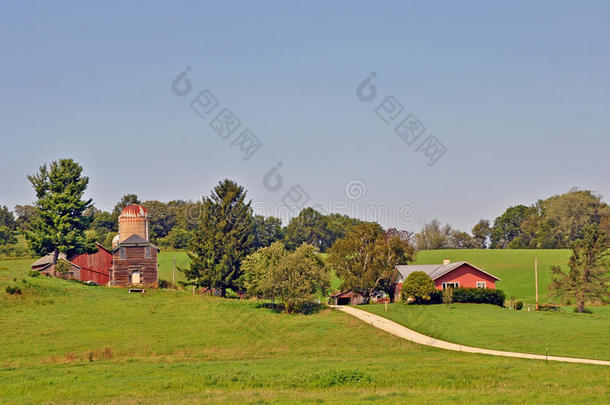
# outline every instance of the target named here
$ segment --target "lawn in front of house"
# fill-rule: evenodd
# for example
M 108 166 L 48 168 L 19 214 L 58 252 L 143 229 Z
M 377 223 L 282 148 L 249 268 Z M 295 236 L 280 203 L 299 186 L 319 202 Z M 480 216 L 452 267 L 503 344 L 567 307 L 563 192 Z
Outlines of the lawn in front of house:
M 433 337 L 455 343 L 484 348 L 528 353 L 610 360 L 610 306 L 591 307 L 593 314 L 578 314 L 572 312 L 572 307 L 564 307 L 561 312 L 532 311 L 527 311 L 527 304 L 521 312 L 489 304 L 409 305 L 400 302 L 390 304 L 386 313 L 384 306 L 376 304 L 362 305 L 356 307 L 387 318 L 414 330 Z

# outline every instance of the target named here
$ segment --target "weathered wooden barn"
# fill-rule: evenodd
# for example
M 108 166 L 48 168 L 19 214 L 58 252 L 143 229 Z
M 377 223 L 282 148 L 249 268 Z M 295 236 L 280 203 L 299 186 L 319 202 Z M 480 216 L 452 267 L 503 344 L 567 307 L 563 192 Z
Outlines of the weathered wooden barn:
M 97 252 L 90 254 L 75 254 L 67 256 L 63 253 L 59 254 L 58 261 L 66 262 L 69 266 L 66 272 L 60 274 L 53 262 L 53 253 L 49 254 L 41 258 L 32 264 L 32 269 L 50 276 L 77 280 L 83 282 L 92 282 L 102 285 L 144 288 L 158 286 L 158 257 L 159 249 L 149 241 L 149 227 L 150 219 L 147 209 L 139 205 L 130 205 L 124 209 L 119 217 L 119 233 L 113 241 L 113 247 L 111 252 L 99 244 Z
M 48 276 L 77 280 L 83 282 L 92 282 L 102 285 L 107 284 L 109 281 L 113 262 L 112 253 L 99 244 L 97 244 L 98 250 L 94 253 L 73 254 L 67 257 L 63 252 L 59 254 L 58 261 L 66 262 L 69 266 L 68 270 L 65 274 L 60 274 L 53 263 L 53 252 L 41 258 L 32 264 L 32 269 Z
M 112 286 L 137 287 L 158 287 L 158 255 L 159 249 L 149 241 L 149 213 L 145 207 L 138 205 L 130 205 L 124 209 L 119 217 L 119 233 L 113 242 L 112 256 L 113 262 L 110 284 Z

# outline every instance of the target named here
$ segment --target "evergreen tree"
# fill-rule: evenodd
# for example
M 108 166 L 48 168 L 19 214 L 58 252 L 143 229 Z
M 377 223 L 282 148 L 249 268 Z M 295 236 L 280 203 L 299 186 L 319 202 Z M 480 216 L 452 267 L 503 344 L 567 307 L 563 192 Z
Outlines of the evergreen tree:
M 41 166 L 37 174 L 27 176 L 36 193 L 37 200 L 35 204 L 37 214 L 33 219 L 30 230 L 25 234 L 32 250 L 38 254 L 43 255 L 53 252 L 53 263 L 56 264 L 59 253 L 77 253 L 92 252 L 96 250 L 95 243 L 84 235 L 89 226 L 91 219 L 83 214 L 91 205 L 92 200 L 83 200 L 83 195 L 87 187 L 89 179 L 82 176 L 82 167 L 72 159 L 61 159 L 50 164 Z
M 552 268 L 553 280 L 549 287 L 550 291 L 558 296 L 573 296 L 576 300 L 578 312 L 583 313 L 586 301 L 607 299 L 610 295 L 609 288 L 610 284 L 609 267 L 606 257 L 606 236 L 599 228 L 597 224 L 590 224 L 584 226 L 581 232 L 582 237 L 575 242 L 572 255 L 569 261 L 570 270 L 565 272 L 558 266 Z
M 219 289 L 224 297 L 227 288 L 238 289 L 238 281 L 242 274 L 240 263 L 253 249 L 254 236 L 252 210 L 249 201 L 245 203 L 246 193 L 242 187 L 230 180 L 224 180 L 216 186 L 209 197 L 204 198 L 199 222 L 189 246 L 190 267 L 183 270 L 188 281 L 197 286 Z

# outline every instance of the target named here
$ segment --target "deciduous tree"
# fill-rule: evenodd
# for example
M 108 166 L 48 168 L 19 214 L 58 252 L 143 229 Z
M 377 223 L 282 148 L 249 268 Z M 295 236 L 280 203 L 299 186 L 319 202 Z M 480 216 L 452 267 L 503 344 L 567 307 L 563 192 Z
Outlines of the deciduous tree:
M 362 222 L 352 227 L 343 238 L 337 240 L 329 250 L 329 256 L 327 260 L 327 265 L 334 269 L 343 281 L 341 288 L 358 292 L 369 298 L 373 292 L 380 289 L 389 290 L 389 279 L 393 270 L 396 265 L 406 264 L 414 259 L 415 250 L 411 245 L 397 237 L 386 238 L 386 234 L 379 224 Z

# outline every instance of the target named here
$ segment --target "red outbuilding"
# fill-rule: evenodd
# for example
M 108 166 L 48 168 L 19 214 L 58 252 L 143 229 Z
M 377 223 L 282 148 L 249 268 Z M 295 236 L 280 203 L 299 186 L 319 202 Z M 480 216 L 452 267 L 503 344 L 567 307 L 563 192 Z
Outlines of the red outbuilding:
M 41 258 L 32 264 L 32 269 L 40 272 L 49 276 L 65 278 L 77 280 L 83 282 L 93 282 L 100 285 L 106 285 L 109 281 L 113 262 L 112 253 L 99 244 L 97 244 L 98 250 L 94 253 L 73 254 L 67 257 L 63 252 L 59 254 L 58 261 L 66 262 L 69 266 L 67 271 L 61 275 L 53 264 L 53 253 L 47 255 Z
M 395 297 L 398 299 L 403 282 L 412 272 L 421 271 L 429 275 L 435 283 L 437 289 L 442 290 L 448 287 L 479 288 L 486 288 L 495 289 L 495 283 L 501 279 L 467 262 L 463 261 L 451 263 L 447 258 L 442 265 L 404 265 L 396 266 L 391 277 L 391 282 L 394 288 Z

